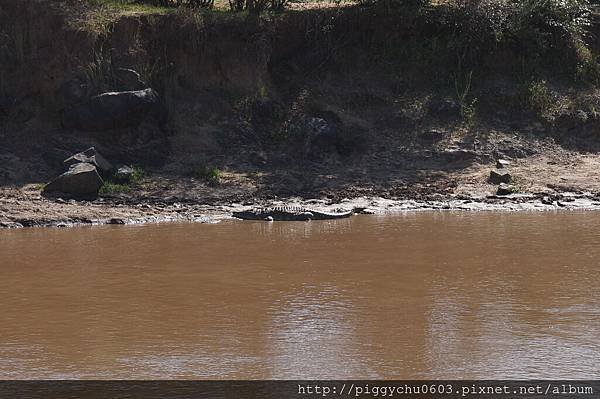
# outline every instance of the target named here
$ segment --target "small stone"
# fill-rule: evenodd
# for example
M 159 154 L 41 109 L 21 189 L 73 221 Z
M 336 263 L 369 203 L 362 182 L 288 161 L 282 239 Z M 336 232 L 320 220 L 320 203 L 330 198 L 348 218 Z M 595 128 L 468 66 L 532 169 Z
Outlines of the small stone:
M 504 183 L 500 183 L 496 194 L 500 196 L 509 195 L 514 193 L 517 192 L 517 188 L 515 186 L 508 184 Z
M 274 220 L 275 219 L 271 216 L 267 216 L 264 220 L 268 222 L 273 222 Z
M 503 159 L 498 159 L 496 163 L 496 167 L 499 169 L 503 169 L 508 167 L 509 165 L 510 167 L 511 162 L 507 160 Z
M 512 177 L 508 172 L 502 171 L 492 170 L 488 179 L 488 183 L 489 182 L 493 184 L 510 183 L 512 179 Z

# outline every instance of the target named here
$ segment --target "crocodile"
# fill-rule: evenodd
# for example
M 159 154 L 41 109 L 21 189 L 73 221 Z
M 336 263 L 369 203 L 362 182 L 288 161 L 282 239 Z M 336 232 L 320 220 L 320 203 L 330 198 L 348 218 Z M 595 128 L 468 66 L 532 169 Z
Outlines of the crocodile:
M 283 207 L 276 207 L 253 209 L 233 212 L 233 216 L 240 219 L 251 220 L 282 221 L 297 221 L 320 220 L 338 219 L 350 217 L 353 213 L 352 211 L 322 212 L 300 207 L 293 207 L 285 206 Z

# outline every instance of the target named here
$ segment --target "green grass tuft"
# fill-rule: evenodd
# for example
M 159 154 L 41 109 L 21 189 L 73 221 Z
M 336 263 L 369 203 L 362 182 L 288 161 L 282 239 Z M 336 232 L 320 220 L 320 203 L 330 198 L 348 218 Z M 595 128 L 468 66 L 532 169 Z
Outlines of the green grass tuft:
M 109 181 L 106 181 L 100 189 L 98 194 L 105 195 L 109 195 L 122 194 L 131 192 L 131 187 L 126 184 L 120 184 Z
M 217 167 L 211 167 L 205 166 L 196 170 L 194 174 L 197 177 L 203 179 L 212 185 L 218 185 L 221 181 L 222 173 Z

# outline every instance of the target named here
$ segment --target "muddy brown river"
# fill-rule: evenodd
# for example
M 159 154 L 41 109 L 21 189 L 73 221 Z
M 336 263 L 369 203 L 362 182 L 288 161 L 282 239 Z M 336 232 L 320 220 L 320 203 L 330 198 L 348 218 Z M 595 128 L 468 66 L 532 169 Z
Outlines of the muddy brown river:
M 59 378 L 198 378 L 227 379 L 342 378 L 434 379 L 451 378 L 597 378 L 600 368 L 600 213 L 413 213 L 396 216 L 359 216 L 339 221 L 274 223 L 252 222 L 224 222 L 217 224 L 183 224 L 0 231 L 0 379 Z

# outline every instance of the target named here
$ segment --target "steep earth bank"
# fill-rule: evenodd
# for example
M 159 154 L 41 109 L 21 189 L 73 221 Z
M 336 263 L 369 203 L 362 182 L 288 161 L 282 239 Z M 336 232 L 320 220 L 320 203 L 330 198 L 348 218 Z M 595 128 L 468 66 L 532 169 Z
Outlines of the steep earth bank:
M 244 206 L 291 203 L 324 208 L 342 206 L 378 212 L 416 209 L 550 209 L 599 207 L 600 94 L 594 69 L 597 43 L 563 35 L 552 38 L 552 45 L 534 55 L 523 38 L 486 44 L 487 32 L 457 28 L 479 19 L 441 6 L 426 10 L 385 14 L 370 8 L 336 8 L 269 15 L 260 19 L 239 15 L 181 10 L 161 13 L 124 13 L 116 9 L 88 5 L 85 1 L 13 0 L 0 4 L 0 225 L 4 227 L 163 220 L 205 220 L 223 217 Z M 109 174 L 97 200 L 82 201 L 63 196 L 41 196 L 43 185 L 65 171 L 65 159 L 92 146 L 114 165 L 131 165 L 142 171 L 140 179 L 118 185 Z M 158 95 L 157 107 L 140 107 L 127 101 L 99 111 L 97 96 L 105 93 L 150 89 Z M 501 159 L 509 162 L 497 171 L 511 174 L 504 192 L 490 175 Z

